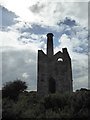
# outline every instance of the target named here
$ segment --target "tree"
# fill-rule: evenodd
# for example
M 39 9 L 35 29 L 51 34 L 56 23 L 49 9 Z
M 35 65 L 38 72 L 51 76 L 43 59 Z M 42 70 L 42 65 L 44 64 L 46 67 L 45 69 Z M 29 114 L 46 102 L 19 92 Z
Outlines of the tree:
M 15 100 L 21 92 L 23 92 L 27 87 L 26 83 L 20 80 L 16 80 L 12 82 L 7 82 L 2 89 L 2 96 L 3 98 L 7 98 L 14 99 Z

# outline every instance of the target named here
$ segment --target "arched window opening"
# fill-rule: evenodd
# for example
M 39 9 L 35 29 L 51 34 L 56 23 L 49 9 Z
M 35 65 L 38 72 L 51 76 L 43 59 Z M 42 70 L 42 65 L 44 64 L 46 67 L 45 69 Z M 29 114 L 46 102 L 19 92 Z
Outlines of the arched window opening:
M 57 60 L 59 63 L 59 61 L 63 62 L 63 59 L 62 58 L 58 58 Z

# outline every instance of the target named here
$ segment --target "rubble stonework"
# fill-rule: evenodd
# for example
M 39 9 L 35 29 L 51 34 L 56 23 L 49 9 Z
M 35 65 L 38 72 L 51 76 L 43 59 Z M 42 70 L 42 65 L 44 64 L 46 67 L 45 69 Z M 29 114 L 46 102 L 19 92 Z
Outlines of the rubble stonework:
M 38 96 L 42 97 L 49 94 L 50 93 L 55 93 L 57 92 L 62 93 L 67 92 L 71 92 L 73 91 L 72 82 L 72 74 L 71 59 L 67 50 L 67 48 L 63 48 L 61 53 L 61 51 L 57 52 L 54 56 L 53 43 L 53 35 L 52 33 L 48 33 L 47 36 L 47 54 L 45 54 L 42 50 L 38 50 L 38 67 L 37 80 L 38 78 L 37 83 L 37 90 Z

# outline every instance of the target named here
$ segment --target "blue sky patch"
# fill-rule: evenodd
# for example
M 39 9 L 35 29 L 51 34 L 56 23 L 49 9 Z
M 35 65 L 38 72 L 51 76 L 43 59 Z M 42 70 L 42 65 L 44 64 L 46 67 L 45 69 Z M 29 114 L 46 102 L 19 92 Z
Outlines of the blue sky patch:
M 0 6 L 1 7 L 2 7 L 2 24 L 3 28 L 5 28 L 14 24 L 18 22 L 14 20 L 16 19 L 15 18 L 19 17 L 15 15 L 16 14 L 12 12 L 5 8 L 5 7 Z
M 63 24 L 67 25 L 71 27 L 76 26 L 77 25 L 75 20 L 69 19 L 71 18 L 66 17 L 64 21 L 62 22 L 61 20 L 58 24 L 58 25 Z

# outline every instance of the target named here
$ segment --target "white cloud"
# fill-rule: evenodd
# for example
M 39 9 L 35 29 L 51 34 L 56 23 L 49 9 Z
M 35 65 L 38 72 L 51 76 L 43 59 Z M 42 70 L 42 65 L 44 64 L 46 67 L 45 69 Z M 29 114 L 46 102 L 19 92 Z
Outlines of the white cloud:
M 58 2 L 54 1 L 56 2 L 52 2 L 49 0 L 47 1 L 43 0 L 38 2 L 38 0 L 34 1 L 30 0 L 12 0 L 14 1 L 10 0 L 3 0 L 2 2 L 1 0 L 1 5 L 5 6 L 5 7 L 11 11 L 15 12 L 17 16 L 18 15 L 20 17 L 20 21 L 24 21 L 29 22 L 32 24 L 34 23 L 35 24 L 39 24 L 43 26 L 53 26 L 53 29 L 58 29 L 57 23 L 61 20 L 63 20 L 66 18 L 64 17 L 69 17 L 77 21 L 77 23 L 78 23 L 84 26 L 88 26 L 88 3 L 86 2 L 80 2 L 82 3 L 76 2 L 60 2 L 60 1 Z M 38 13 L 36 13 L 35 9 L 37 9 Z M 33 11 L 32 9 L 33 7 Z
M 17 40 L 19 36 L 19 33 L 16 31 L 4 31 L 6 32 L 0 31 L 0 35 L 2 39 L 2 45 L 5 46 L 17 46 L 18 45 L 18 41 Z
M 81 41 L 87 48 L 86 40 L 87 34 L 87 30 L 82 30 L 81 26 L 80 28 L 79 26 L 77 31 L 75 27 L 76 36 L 71 35 L 71 37 L 63 33 L 59 40 L 59 45 L 55 47 L 55 52 L 57 52 L 62 49 L 60 48 L 67 47 L 69 52 L 72 59 L 73 76 L 74 82 L 74 90 L 76 90 L 78 88 L 83 87 L 81 86 L 87 87 L 87 83 L 88 79 L 87 80 L 88 73 L 87 75 L 88 61 L 88 57 L 83 51 L 83 53 L 72 51 L 76 48 L 78 50 L 83 46 L 79 47 L 81 45 Z M 10 53 L 8 52 L 13 50 L 13 49 L 19 52 L 20 50 L 22 54 L 23 52 L 24 54 L 23 50 L 27 50 L 31 52 L 34 51 L 34 54 L 33 53 L 32 57 L 38 49 L 42 49 L 41 48 L 42 45 L 45 53 L 46 45 L 43 40 L 44 39 L 46 39 L 46 35 L 38 35 L 33 33 L 33 34 L 25 32 L 24 33 L 20 33 L 19 31 L 12 28 L 12 29 L 8 31 L 4 31 L 0 32 L 1 36 L 2 34 L 3 45 L 4 53 Z M 34 58 L 30 59 L 32 58 L 25 57 L 25 60 L 22 56 L 22 59 L 24 59 L 25 63 L 26 64 L 31 66 L 33 64 L 35 68 L 35 65 L 37 60 Z M 11 70 L 12 68 L 15 69 L 16 63 L 13 57 L 7 56 L 7 58 L 10 57 L 9 62 L 9 68 L 7 69 Z M 23 72 L 22 75 L 23 79 L 27 78 L 28 79 L 30 77 L 28 73 L 29 71 L 25 72 Z M 20 36 L 24 36 L 21 40 L 22 42 L 25 41 L 30 41 L 29 43 L 25 45 L 26 44 L 21 44 L 21 42 L 17 39 L 21 37 Z M 33 74 L 36 78 L 36 72 L 35 74 L 33 70 Z M 77 38 L 81 36 L 82 37 L 81 40 Z M 6 67 L 2 67 L 5 69 L 6 69 Z M 16 74 L 15 74 L 16 76 L 20 74 Z M 30 84 L 34 84 L 36 83 L 32 83 Z M 30 36 L 28 39 L 29 34 Z M 19 56 L 18 54 L 17 58 Z M 22 69 L 22 68 L 23 67 L 19 68 Z M 84 34 L 81 33 L 83 32 Z M 20 61 L 19 59 L 18 62 Z M 80 35 L 79 33 L 80 31 Z M 24 38 L 25 36 L 26 38 Z M 18 72 L 20 73 L 20 71 Z M 20 55 L 21 57 L 21 54 Z
M 89 2 L 89 0 L 52 0 L 52 2 Z
M 32 28 L 32 24 L 35 24 L 40 25 L 44 28 L 48 28 L 50 26 L 52 31 L 53 30 L 60 32 L 64 31 L 65 33 L 64 29 L 72 31 L 70 35 L 62 34 L 62 35 L 59 40 L 59 44 L 57 45 L 55 49 L 55 53 L 59 51 L 63 47 L 67 47 L 69 52 L 72 59 L 73 75 L 74 73 L 73 79 L 74 77 L 74 89 L 79 88 L 83 86 L 87 86 L 87 70 L 88 64 L 87 66 L 88 61 L 87 56 L 85 53 L 84 49 L 88 48 L 87 47 L 87 30 L 80 26 L 81 25 L 74 26 L 71 28 L 67 25 L 68 26 L 64 25 L 58 26 L 57 23 L 61 21 L 64 21 L 65 17 L 68 17 L 73 20 L 74 19 L 77 23 L 82 25 L 83 26 L 87 27 L 88 15 L 88 4 L 86 3 L 64 3 L 67 1 L 61 3 L 56 1 L 52 2 L 48 0 L 48 1 L 45 0 L 38 2 L 38 0 L 12 0 L 2 0 L 4 1 L 0 1 L 2 5 L 6 7 L 9 10 L 15 12 L 15 14 L 19 16 L 20 17 L 16 19 L 20 21 L 15 24 L 7 28 L 7 31 L 0 31 L 0 35 L 2 39 L 2 43 L 0 39 L 0 47 L 3 48 L 3 54 L 7 54 L 11 51 L 15 52 L 18 54 L 17 51 L 21 53 L 19 54 L 14 56 L 11 53 L 10 55 L 5 57 L 5 58 L 9 58 L 10 56 L 9 62 L 9 66 L 5 63 L 8 62 L 4 60 L 4 62 L 6 66 L 4 66 L 4 71 L 7 67 L 7 71 L 12 72 L 14 77 L 13 78 L 19 75 L 18 72 L 24 78 L 29 79 L 27 78 L 31 77 L 30 79 L 34 78 L 30 76 L 29 75 L 29 71 L 30 73 L 28 66 L 29 65 L 33 68 L 30 69 L 34 77 L 35 77 L 36 77 L 35 66 L 37 61 L 34 55 L 38 50 L 39 49 L 43 48 L 45 53 L 46 48 L 46 44 L 43 39 L 46 39 L 46 35 L 42 34 L 38 35 L 33 32 L 34 33 L 27 32 L 27 31 L 22 33 L 21 30 L 24 29 Z M 31 51 L 30 55 L 31 59 L 25 56 L 26 50 Z M 28 71 L 24 72 L 26 71 L 21 68 L 26 66 L 22 66 L 23 64 L 23 58 L 25 64 L 28 69 L 28 70 L 25 68 Z M 22 63 L 19 69 L 20 70 L 15 69 L 15 64 L 17 68 L 18 66 L 21 61 L 22 61 Z M 10 75 L 11 74 L 7 75 L 7 73 L 5 79 L 8 78 L 9 81 Z M 14 61 L 13 57 L 15 58 L 18 57 L 18 61 Z M 12 69 L 16 70 L 15 76 L 13 71 L 11 71 Z M 36 6 L 38 13 L 36 12 L 34 8 Z M 33 84 L 34 85 L 35 83 L 35 79 Z M 19 57 L 19 55 L 22 59 L 22 60 Z M 31 83 L 32 85 L 32 81 L 30 81 Z M 29 56 L 29 55 L 30 54 L 26 55 Z
M 71 35 L 62 34 L 62 35 L 59 39 L 59 43 L 57 47 L 56 45 L 55 52 L 55 53 L 61 50 L 63 50 L 61 49 L 65 47 L 67 48 L 71 58 L 72 62 L 73 77 L 74 89 L 74 90 L 79 89 L 82 87 L 84 87 L 88 88 L 88 55 L 86 53 L 88 52 L 88 40 L 87 38 L 88 34 L 87 30 L 82 28 L 83 27 L 78 26 L 77 28 L 79 29 L 77 31 L 75 27 L 75 30 L 73 27 L 72 29 L 74 30 L 75 34 L 75 36 L 72 32 Z M 86 48 L 87 50 L 85 50 Z
M 44 46 L 44 41 L 42 41 L 43 35 L 39 35 L 33 34 L 26 32 L 22 33 L 17 30 L 12 26 L 12 27 L 8 28 L 10 29 L 6 31 L 0 31 L 1 40 L 0 41 L 0 47 L 3 51 L 7 50 L 5 51 L 10 50 L 19 50 L 28 49 L 32 51 L 37 52 L 38 49 L 41 49 L 42 46 Z M 19 37 L 24 36 L 21 38 Z
M 25 80 L 26 79 L 30 76 L 29 74 L 25 72 L 25 74 L 24 72 L 22 76 Z
M 8 31 L 9 29 L 12 30 L 16 30 L 21 31 L 23 29 L 32 28 L 31 24 L 27 22 L 21 21 L 19 19 L 19 22 L 17 17 L 17 21 L 18 21 L 14 26 L 13 24 L 10 28 L 8 25 Z
M 30 64 L 36 62 L 31 59 L 27 59 L 26 58 L 25 63 L 29 64 L 30 62 Z
M 58 47 L 64 48 L 65 47 L 69 48 L 70 51 L 72 51 L 72 46 L 70 38 L 67 38 L 69 37 L 65 34 L 63 34 L 59 40 L 60 44 L 60 46 Z

